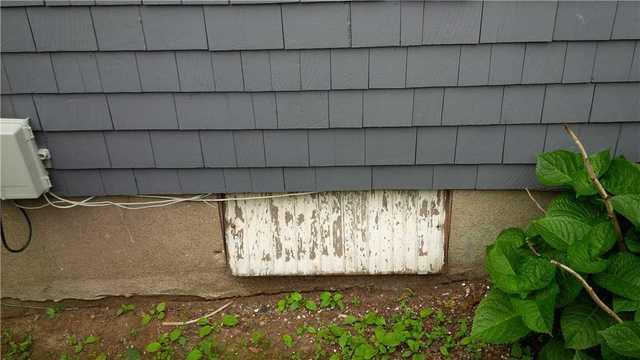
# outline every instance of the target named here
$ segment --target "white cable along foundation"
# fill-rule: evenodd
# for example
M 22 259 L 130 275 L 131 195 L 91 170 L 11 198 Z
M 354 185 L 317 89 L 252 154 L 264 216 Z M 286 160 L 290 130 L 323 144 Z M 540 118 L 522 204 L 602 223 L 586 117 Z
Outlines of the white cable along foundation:
M 77 207 L 99 207 L 114 206 L 125 209 L 134 210 L 162 207 L 185 202 L 201 202 L 206 204 L 222 202 L 259 200 L 309 195 L 316 192 L 291 193 L 261 196 L 252 196 L 237 198 L 209 198 L 213 193 L 200 194 L 189 197 L 178 197 L 150 195 L 142 195 L 132 196 L 139 198 L 160 199 L 162 200 L 154 200 L 134 202 L 93 201 L 94 196 L 88 197 L 84 200 L 76 201 L 64 198 L 52 192 L 43 193 L 43 197 L 46 202 L 38 206 L 25 206 L 14 202 L 15 206 L 27 210 L 35 210 L 45 208 L 50 206 L 55 208 L 66 209 Z M 50 200 L 50 196 L 55 199 Z

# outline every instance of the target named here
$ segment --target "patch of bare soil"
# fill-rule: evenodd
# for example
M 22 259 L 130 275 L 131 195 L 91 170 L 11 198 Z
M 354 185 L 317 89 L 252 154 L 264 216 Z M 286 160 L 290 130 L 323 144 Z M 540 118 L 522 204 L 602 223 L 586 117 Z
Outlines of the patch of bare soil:
M 27 303 L 5 298 L 2 304 L 2 359 L 67 359 L 135 359 L 138 352 L 143 359 L 186 359 L 191 352 L 192 359 L 197 359 L 194 349 L 205 359 L 322 359 L 350 357 L 396 358 L 455 359 L 495 359 L 508 358 L 509 349 L 496 346 L 482 346 L 463 340 L 470 332 L 473 311 L 488 288 L 486 281 L 466 281 L 415 289 L 380 291 L 374 288 L 356 288 L 332 293 L 332 300 L 337 293 L 339 301 L 322 307 L 321 292 L 303 293 L 298 309 L 290 310 L 292 300 L 290 294 L 263 295 L 211 301 L 177 297 L 148 297 L 114 298 L 92 301 L 67 301 L 60 304 Z M 234 303 L 204 323 L 183 326 L 162 344 L 162 334 L 169 333 L 176 327 L 162 325 L 162 321 L 183 321 L 198 318 L 230 301 Z M 394 346 L 394 337 L 400 330 L 423 343 L 410 350 L 403 337 L 401 344 Z M 142 325 L 143 313 L 150 314 L 161 303 L 165 303 L 164 320 L 159 320 L 156 312 L 148 324 Z M 153 342 L 161 342 L 161 349 L 151 354 L 146 347 Z M 118 316 L 117 312 L 123 304 L 133 305 L 135 309 Z M 278 301 L 290 298 L 285 311 L 278 311 Z M 31 344 L 20 349 L 18 344 L 29 336 Z M 228 316 L 223 326 L 224 315 L 235 315 L 237 324 Z M 208 331 L 201 329 L 211 325 L 210 334 L 201 336 Z

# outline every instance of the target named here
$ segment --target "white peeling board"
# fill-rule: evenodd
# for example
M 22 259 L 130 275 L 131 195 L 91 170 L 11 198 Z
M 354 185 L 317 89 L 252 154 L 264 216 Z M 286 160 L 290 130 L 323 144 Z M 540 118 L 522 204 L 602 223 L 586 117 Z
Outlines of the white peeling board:
M 262 199 L 227 201 L 224 208 L 226 248 L 232 273 L 238 276 L 300 275 L 361 274 L 422 274 L 437 273 L 442 269 L 445 259 L 445 236 L 446 204 L 444 191 L 391 191 L 381 190 L 365 192 L 330 192 L 307 195 Z M 257 197 L 271 194 L 227 194 L 230 199 L 246 196 Z

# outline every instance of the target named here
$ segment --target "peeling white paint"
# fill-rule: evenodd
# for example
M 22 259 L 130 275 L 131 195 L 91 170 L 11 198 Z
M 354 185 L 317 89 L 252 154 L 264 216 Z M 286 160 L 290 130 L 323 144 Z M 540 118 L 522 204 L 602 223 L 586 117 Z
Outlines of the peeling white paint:
M 439 272 L 444 264 L 445 228 L 445 208 L 444 193 L 436 191 L 372 191 L 368 192 L 331 192 L 300 196 L 253 200 L 229 201 L 225 207 L 225 232 L 232 274 L 242 276 L 341 274 L 423 274 Z M 234 194 L 229 197 L 242 197 L 244 194 Z

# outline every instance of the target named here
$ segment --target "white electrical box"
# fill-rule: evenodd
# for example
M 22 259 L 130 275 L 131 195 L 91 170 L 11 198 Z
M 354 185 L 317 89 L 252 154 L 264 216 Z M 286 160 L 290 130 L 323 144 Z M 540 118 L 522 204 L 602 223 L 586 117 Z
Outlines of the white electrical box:
M 36 143 L 34 135 L 29 124 L 29 119 L 12 119 L 0 118 L 0 199 L 20 199 L 37 198 L 44 192 L 48 191 L 52 186 L 43 162 L 49 159 L 48 149 L 39 149 Z

